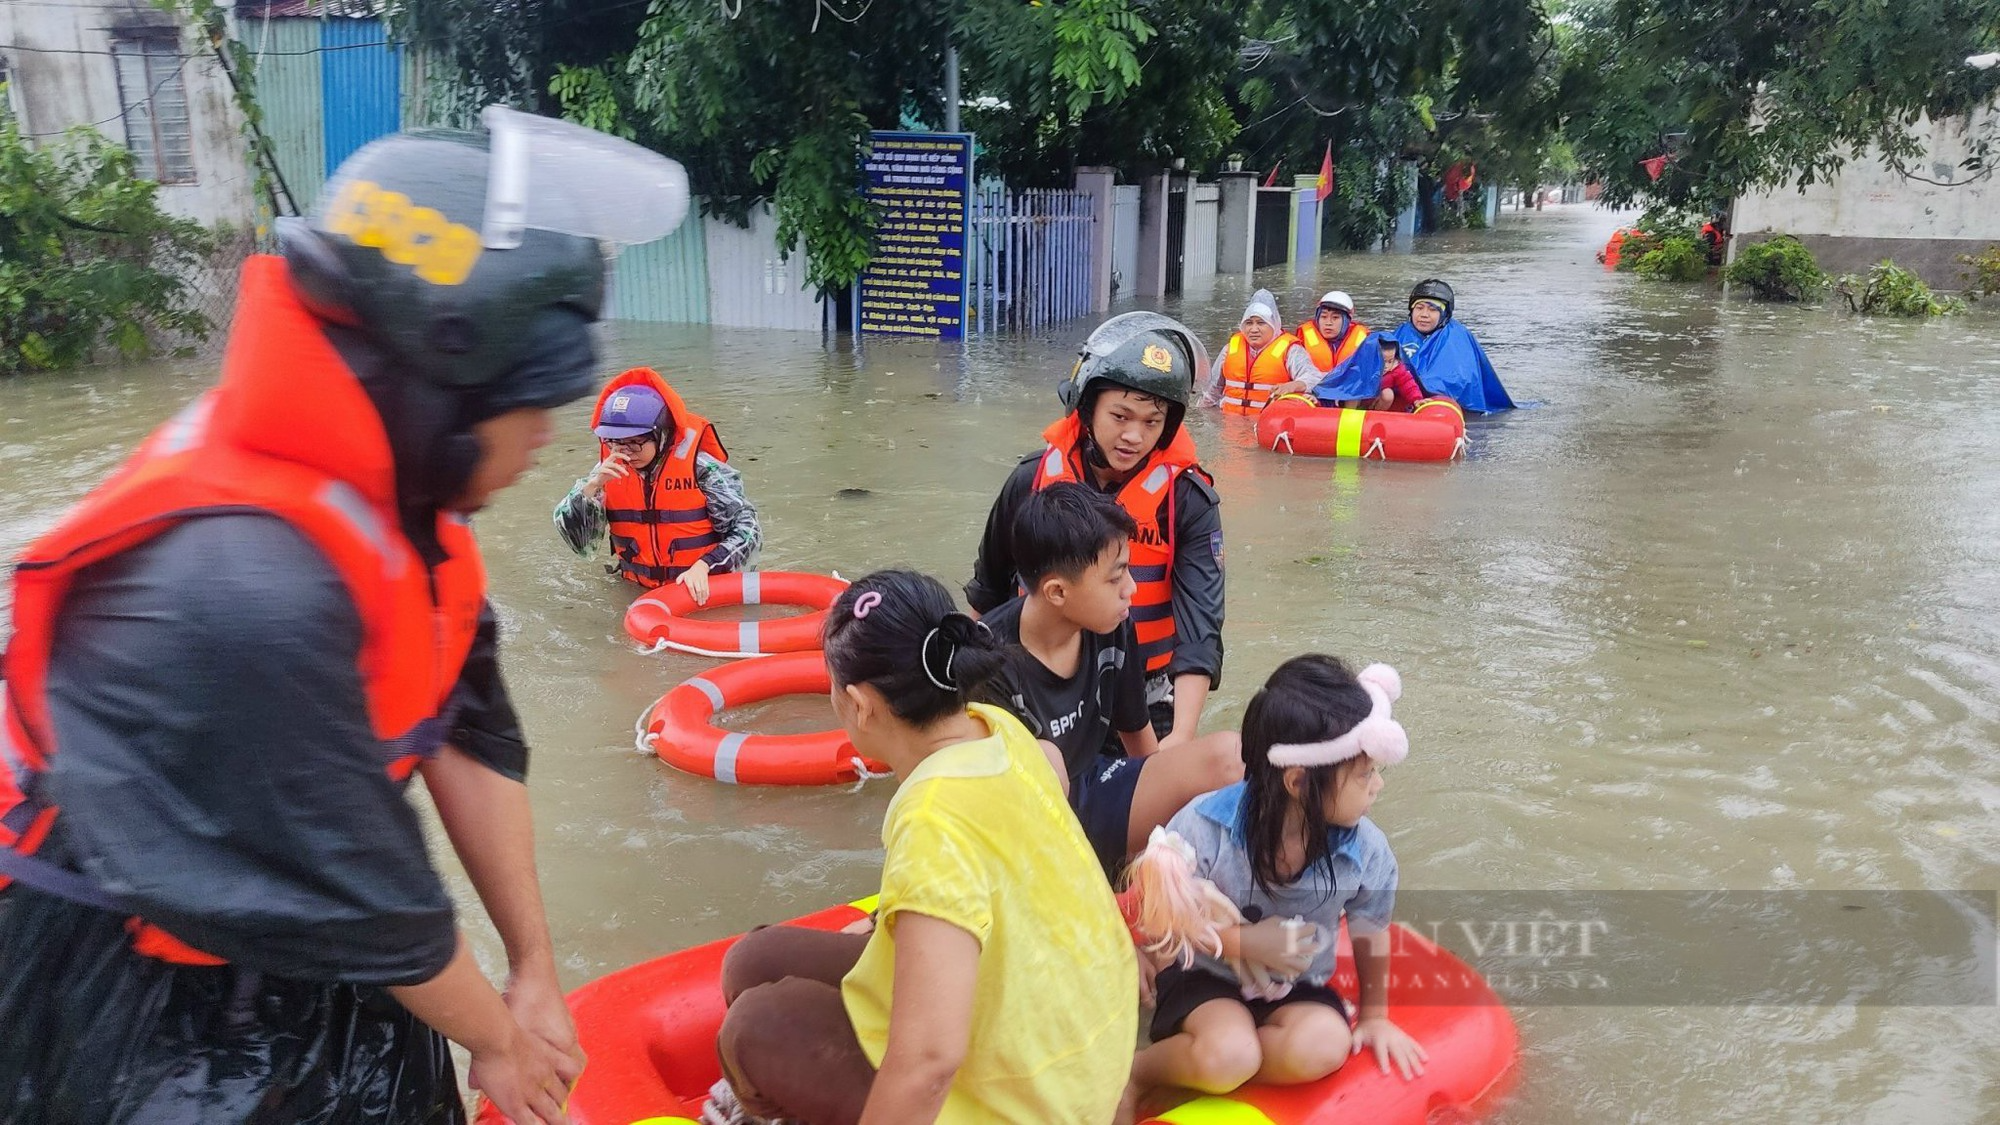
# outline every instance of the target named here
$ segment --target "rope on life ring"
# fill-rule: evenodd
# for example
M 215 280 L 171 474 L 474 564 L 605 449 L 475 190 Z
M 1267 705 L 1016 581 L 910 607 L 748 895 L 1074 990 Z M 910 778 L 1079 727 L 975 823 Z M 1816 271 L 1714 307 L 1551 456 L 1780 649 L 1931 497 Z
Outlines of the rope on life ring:
M 798 652 L 732 662 L 692 678 L 671 690 L 642 715 L 636 744 L 679 770 L 734 784 L 773 785 L 830 785 L 888 776 L 886 767 L 861 757 L 840 729 L 782 736 L 726 731 L 714 725 L 713 717 L 723 711 L 791 694 L 827 695 L 831 687 L 821 652 Z
M 778 571 L 715 574 L 711 579 L 707 602 L 697 605 L 685 587 L 672 583 L 643 593 L 633 601 L 624 619 L 627 633 L 649 653 L 668 648 L 708 657 L 730 659 L 818 649 L 826 612 L 848 584 L 837 576 Z M 787 618 L 746 621 L 706 621 L 691 616 L 704 610 L 747 605 L 780 605 L 804 607 L 810 612 Z

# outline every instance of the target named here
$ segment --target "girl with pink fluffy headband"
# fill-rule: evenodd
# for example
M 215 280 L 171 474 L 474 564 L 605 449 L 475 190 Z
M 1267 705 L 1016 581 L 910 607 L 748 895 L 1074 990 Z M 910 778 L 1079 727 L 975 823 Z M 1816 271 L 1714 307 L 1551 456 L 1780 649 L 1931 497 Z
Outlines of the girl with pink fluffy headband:
M 1135 1058 L 1133 1082 L 1142 1092 L 1172 1085 L 1220 1095 L 1250 1081 L 1289 1085 L 1314 1081 L 1338 1069 L 1351 1055 L 1370 1048 L 1386 1073 L 1394 1065 L 1407 1078 L 1422 1072 L 1426 1051 L 1387 1014 L 1389 927 L 1398 869 L 1385 835 L 1367 816 L 1383 787 L 1381 768 L 1404 760 L 1409 740 L 1391 710 L 1401 691 L 1400 676 L 1386 664 L 1371 665 L 1357 675 L 1334 656 L 1304 655 L 1282 664 L 1249 703 L 1242 727 L 1245 781 L 1195 799 L 1160 832 L 1127 873 L 1140 933 L 1168 963 L 1159 971 L 1150 1045 Z M 1336 934 L 1344 917 L 1353 943 L 1358 981 L 1358 1011 L 1332 987 Z

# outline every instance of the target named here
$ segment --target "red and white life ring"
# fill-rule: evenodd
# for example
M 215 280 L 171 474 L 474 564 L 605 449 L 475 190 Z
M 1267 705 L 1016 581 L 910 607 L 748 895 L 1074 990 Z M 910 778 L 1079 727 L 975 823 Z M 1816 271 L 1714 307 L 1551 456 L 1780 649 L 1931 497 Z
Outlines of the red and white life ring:
M 690 679 L 666 693 L 640 720 L 639 743 L 676 769 L 730 783 L 757 785 L 828 785 L 887 775 L 887 766 L 862 759 L 840 729 L 801 734 L 769 735 L 727 731 L 713 725 L 713 717 L 722 711 L 791 694 L 829 695 L 830 681 L 822 654 L 814 651 L 735 661 Z
M 698 606 L 686 588 L 674 582 L 640 594 L 626 611 L 625 628 L 635 641 L 651 649 L 672 648 L 700 655 L 729 658 L 817 650 L 825 615 L 848 584 L 836 577 L 784 571 L 753 572 L 712 575 L 707 603 Z M 762 604 L 806 607 L 810 612 L 797 616 L 757 621 L 717 621 L 696 619 L 690 615 L 714 608 Z

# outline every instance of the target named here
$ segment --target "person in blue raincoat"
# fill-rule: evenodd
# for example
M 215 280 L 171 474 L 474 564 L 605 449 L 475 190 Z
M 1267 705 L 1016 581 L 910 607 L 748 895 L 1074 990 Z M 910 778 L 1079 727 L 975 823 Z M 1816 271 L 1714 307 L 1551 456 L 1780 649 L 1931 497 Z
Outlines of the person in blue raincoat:
M 1451 287 L 1439 279 L 1428 279 L 1415 285 L 1409 297 L 1410 320 L 1395 329 L 1394 336 L 1400 345 L 1403 361 L 1429 396 L 1449 396 L 1468 412 L 1493 413 L 1516 407 L 1479 342 L 1470 331 L 1454 319 L 1455 298 Z M 1377 349 L 1364 347 L 1315 386 L 1313 394 L 1323 405 L 1376 398 L 1382 388 L 1382 359 Z

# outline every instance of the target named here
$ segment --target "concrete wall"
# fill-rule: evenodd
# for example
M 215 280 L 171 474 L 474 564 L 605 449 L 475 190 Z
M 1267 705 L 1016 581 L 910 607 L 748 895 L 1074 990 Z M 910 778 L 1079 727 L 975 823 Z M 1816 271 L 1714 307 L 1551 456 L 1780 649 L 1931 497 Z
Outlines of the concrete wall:
M 1090 237 L 1091 267 L 1089 280 L 1092 312 L 1101 313 L 1108 309 L 1113 287 L 1114 233 L 1114 208 L 1117 192 L 1114 168 L 1100 166 L 1078 167 L 1075 176 L 1075 190 L 1088 194 L 1092 200 L 1092 229 Z
M 1218 183 L 1190 183 L 1189 188 L 1183 263 L 1183 287 L 1206 282 L 1218 273 L 1218 229 L 1221 188 Z
M 2000 126 L 2000 114 L 1990 107 L 1966 119 L 1919 123 L 1919 134 L 1926 142 L 1926 155 L 1912 165 L 1911 172 L 1927 179 L 1910 179 L 1874 158 L 1852 161 L 1829 181 L 1800 189 L 1782 188 L 1738 198 L 1732 216 L 1732 249 L 1777 233 L 1795 234 L 1816 254 L 1822 267 L 1832 273 L 1857 272 L 1886 257 L 1921 274 L 1929 284 L 1958 288 L 1963 268 L 1954 258 L 2000 241 L 2000 188 L 1991 174 L 1970 174 L 1959 167 L 1975 141 Z
M 0 2 L 0 54 L 4 54 L 23 131 L 39 144 L 54 140 L 74 125 L 92 125 L 116 143 L 126 144 L 124 112 L 111 50 L 115 33 L 173 32 L 176 20 L 144 0 L 71 0 L 65 4 Z M 247 226 L 254 218 L 251 193 L 255 181 L 247 165 L 239 132 L 240 121 L 226 79 L 213 57 L 182 32 L 176 42 L 185 60 L 176 79 L 185 89 L 191 135 L 193 182 L 161 186 L 158 198 L 164 210 L 211 225 L 222 221 Z
M 1254 266 L 1257 179 L 1254 173 L 1225 173 L 1220 176 L 1217 242 L 1217 269 L 1219 273 L 1236 274 L 1250 273 Z
M 1114 187 L 1112 215 L 1112 294 L 1114 298 L 1133 296 L 1138 266 L 1140 198 L 1141 190 L 1138 185 L 1121 185 Z

